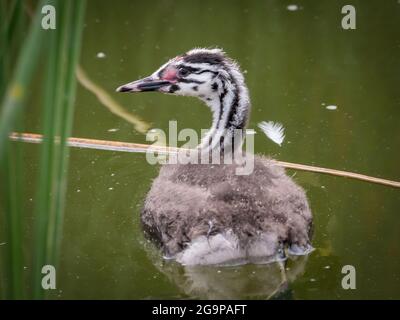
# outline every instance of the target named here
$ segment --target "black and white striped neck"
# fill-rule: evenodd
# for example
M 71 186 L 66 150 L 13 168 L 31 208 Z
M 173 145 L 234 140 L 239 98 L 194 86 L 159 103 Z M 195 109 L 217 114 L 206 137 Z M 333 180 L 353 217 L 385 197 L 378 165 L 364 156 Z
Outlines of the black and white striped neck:
M 216 76 L 212 85 L 212 89 L 214 94 L 209 97 L 205 97 L 201 99 L 211 108 L 213 115 L 213 119 L 211 128 L 203 139 L 200 148 L 204 150 L 216 149 L 217 148 L 223 149 L 234 144 L 234 149 L 242 145 L 242 140 L 247 123 L 250 110 L 250 102 L 247 88 L 244 82 L 244 78 L 236 66 L 233 66 L 224 73 Z M 241 133 L 239 135 L 234 133 Z

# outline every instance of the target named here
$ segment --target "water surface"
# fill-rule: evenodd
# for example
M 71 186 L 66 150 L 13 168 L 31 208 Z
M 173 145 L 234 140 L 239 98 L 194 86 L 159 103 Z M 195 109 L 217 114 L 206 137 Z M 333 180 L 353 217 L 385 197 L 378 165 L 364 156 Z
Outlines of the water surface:
M 81 65 L 91 79 L 106 90 L 117 102 L 155 128 L 168 129 L 168 120 L 177 120 L 179 128 L 208 128 L 212 114 L 196 99 L 151 93 L 135 95 L 119 94 L 113 92 L 117 86 L 153 72 L 167 59 L 198 46 L 219 46 L 239 62 L 245 74 L 253 105 L 249 128 L 256 128 L 258 122 L 268 120 L 281 122 L 286 127 L 286 139 L 281 148 L 258 132 L 255 137 L 256 153 L 270 155 L 281 160 L 341 169 L 400 180 L 400 90 L 400 3 L 396 1 L 352 1 L 357 11 L 357 30 L 341 29 L 341 7 L 347 3 L 340 1 L 181 1 L 92 1 L 88 1 Z M 149 299 L 241 297 L 299 299 L 400 298 L 400 194 L 398 189 L 353 180 L 310 173 L 287 171 L 307 192 L 315 220 L 314 252 L 307 258 L 287 262 L 288 286 L 281 288 L 281 275 L 275 265 L 185 269 L 171 262 L 163 262 L 144 239 L 140 229 L 139 214 L 143 199 L 159 169 L 147 163 L 144 155 L 80 149 L 72 149 L 60 266 L 58 270 L 58 289 L 49 296 L 54 299 L 87 298 Z M 78 137 L 145 143 L 145 136 L 134 129 L 133 125 L 113 114 L 99 102 L 92 93 L 79 85 L 77 98 L 73 136 Z M 38 172 L 39 150 L 37 145 L 25 146 L 28 187 L 26 236 L 28 245 L 33 224 L 31 214 L 35 198 L 34 181 Z M 346 290 L 341 288 L 342 266 L 354 265 L 357 271 L 357 290 Z M 33 96 L 26 131 L 40 132 L 40 103 Z M 297 4 L 297 10 L 287 10 L 289 4 Z

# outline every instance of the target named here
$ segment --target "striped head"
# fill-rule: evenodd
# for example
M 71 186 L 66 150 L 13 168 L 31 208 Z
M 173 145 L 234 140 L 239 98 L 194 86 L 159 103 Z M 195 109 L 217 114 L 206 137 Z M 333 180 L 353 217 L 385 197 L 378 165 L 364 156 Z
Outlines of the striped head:
M 191 50 L 184 54 L 173 58 L 148 77 L 120 86 L 117 90 L 119 92 L 135 92 L 156 91 L 171 94 L 196 97 L 204 101 L 210 108 L 213 113 L 213 123 L 209 135 L 216 135 L 216 130 L 233 129 L 245 129 L 250 106 L 247 87 L 244 82 L 244 78 L 237 64 L 231 59 L 220 49 L 204 49 L 200 48 Z
M 224 88 L 225 85 L 232 86 L 244 86 L 244 82 L 243 77 L 236 63 L 225 55 L 221 49 L 193 49 L 182 55 L 175 57 L 163 65 L 151 75 L 142 79 L 128 83 L 117 88 L 117 92 L 136 92 L 155 91 L 179 95 L 197 97 L 206 102 L 219 98 L 224 91 L 228 91 L 230 88 Z

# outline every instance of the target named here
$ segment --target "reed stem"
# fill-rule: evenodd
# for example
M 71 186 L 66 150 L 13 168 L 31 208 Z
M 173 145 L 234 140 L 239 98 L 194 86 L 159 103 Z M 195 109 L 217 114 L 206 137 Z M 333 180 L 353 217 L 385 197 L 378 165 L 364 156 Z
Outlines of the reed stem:
M 44 292 L 41 283 L 43 277 L 41 270 L 44 265 L 53 265 L 57 268 L 61 241 L 66 188 L 67 181 L 66 176 L 68 161 L 68 151 L 66 145 L 66 141 L 71 131 L 72 126 L 76 84 L 75 71 L 79 57 L 85 2 L 80 0 L 74 0 L 66 1 L 54 0 L 50 3 L 55 6 L 58 14 L 58 21 L 56 31 L 50 35 L 50 44 L 47 71 L 47 79 L 44 93 L 45 97 L 43 112 L 44 118 L 44 136 L 37 189 L 37 205 L 35 209 L 35 240 L 33 274 L 33 298 L 38 299 L 44 298 Z
M 176 153 L 187 149 L 150 145 L 144 144 L 113 141 L 92 139 L 78 138 L 72 137 L 68 139 L 67 145 L 71 147 L 85 148 L 103 150 L 126 152 L 145 153 L 149 151 L 159 152 L 165 154 Z M 352 172 L 333 169 L 314 166 L 275 160 L 271 160 L 277 165 L 284 168 L 326 174 L 359 180 L 372 183 L 380 184 L 393 187 L 400 188 L 400 182 L 366 175 Z M 13 133 L 9 138 L 15 141 L 20 141 L 30 143 L 42 143 L 42 136 L 38 134 L 26 133 Z
M 0 120 L 0 170 L 1 178 L 4 182 L 2 198 L 4 202 L 1 209 L 4 213 L 5 231 L 4 251 L 5 261 L 0 261 L 5 270 L 1 275 L 7 282 L 3 296 L 14 299 L 20 299 L 25 297 L 24 284 L 24 269 L 25 263 L 23 253 L 23 190 L 22 154 L 20 149 L 10 145 L 8 138 L 9 132 L 15 128 L 21 118 L 21 112 L 24 108 L 29 86 L 34 75 L 42 48 L 43 34 L 40 23 L 41 16 L 40 9 L 37 10 L 29 29 L 25 30 L 24 4 L 22 0 L 1 1 L 0 24 L 0 99 L 1 103 Z M 38 5 L 38 9 L 46 1 L 42 0 Z M 25 31 L 29 31 L 27 37 L 23 36 Z

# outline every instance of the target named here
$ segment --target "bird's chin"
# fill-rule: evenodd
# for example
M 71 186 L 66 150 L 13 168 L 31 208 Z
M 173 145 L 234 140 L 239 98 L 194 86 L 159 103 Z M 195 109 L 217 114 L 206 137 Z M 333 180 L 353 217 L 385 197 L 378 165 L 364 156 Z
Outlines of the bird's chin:
M 174 92 L 170 92 L 171 85 L 170 87 L 170 85 L 168 86 L 162 87 L 157 90 L 158 92 L 165 93 L 172 93 Z

